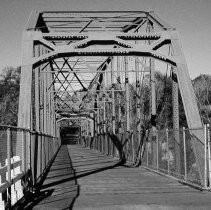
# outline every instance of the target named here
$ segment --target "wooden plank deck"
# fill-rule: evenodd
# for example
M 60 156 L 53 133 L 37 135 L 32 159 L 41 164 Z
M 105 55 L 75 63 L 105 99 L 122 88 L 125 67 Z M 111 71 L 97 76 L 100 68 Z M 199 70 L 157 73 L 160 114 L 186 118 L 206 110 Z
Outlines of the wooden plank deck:
M 95 151 L 84 148 L 78 145 L 70 145 L 66 146 L 62 146 L 56 158 L 44 183 L 40 194 L 28 208 L 39 209 L 81 209 L 85 210 L 98 209 L 107 209 L 111 210 L 116 209 L 187 209 L 211 209 L 211 193 L 203 191 L 202 192 L 181 184 L 174 180 L 151 172 L 142 168 L 132 168 L 129 166 L 118 166 L 118 160 L 101 154 Z

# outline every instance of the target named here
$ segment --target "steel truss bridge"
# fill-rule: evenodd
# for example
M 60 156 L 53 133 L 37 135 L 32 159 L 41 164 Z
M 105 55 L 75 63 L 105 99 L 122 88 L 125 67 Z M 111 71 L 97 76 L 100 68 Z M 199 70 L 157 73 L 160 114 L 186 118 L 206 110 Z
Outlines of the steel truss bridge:
M 1 164 L 1 180 L 2 204 L 13 205 L 23 197 L 21 189 L 25 189 L 35 195 L 42 195 L 42 186 L 53 186 L 51 180 L 59 184 L 65 171 L 57 166 L 58 162 L 68 167 L 79 167 L 76 162 L 81 158 L 87 158 L 85 163 L 90 174 L 105 171 L 115 167 L 116 173 L 112 175 L 107 172 L 112 178 L 108 179 L 105 185 L 110 184 L 111 180 L 119 177 L 131 181 L 132 174 L 137 174 L 147 182 L 141 183 L 137 176 L 133 179 L 140 185 L 151 181 L 145 178 L 153 174 L 146 169 L 161 173 L 201 189 L 210 189 L 210 129 L 202 123 L 179 36 L 177 30 L 161 19 L 154 12 L 134 11 L 91 12 L 53 11 L 35 12 L 31 14 L 23 33 L 22 58 L 18 121 L 18 128 L 1 126 L 2 134 L 7 140 L 5 156 L 6 164 Z M 166 96 L 164 92 L 163 101 L 160 105 L 160 88 L 156 75 L 158 71 L 166 71 L 171 84 L 170 102 L 171 106 L 171 122 L 163 127 L 160 123 L 161 119 L 166 118 L 164 102 Z M 82 130 L 82 135 L 78 146 L 61 146 L 60 129 L 71 125 L 80 125 Z M 180 107 L 184 108 L 186 127 L 181 128 Z M 61 172 L 55 181 L 51 176 L 48 180 L 48 174 L 54 175 L 54 167 Z M 93 186 L 101 181 L 97 179 L 82 181 L 81 186 L 87 182 L 91 182 Z M 181 195 L 184 196 L 183 192 L 190 188 L 179 185 Z M 155 180 L 166 179 L 154 174 Z M 85 208 L 90 201 L 84 196 Z M 130 188 L 130 184 L 123 189 L 125 194 Z M 92 165 L 94 155 L 99 161 Z M 87 166 L 97 166 L 95 172 Z M 105 166 L 102 158 L 110 163 Z M 78 174 L 79 178 L 89 174 Z M 3 178 L 3 173 L 7 173 L 7 177 Z M 110 185 L 110 193 L 114 190 Z M 41 207 L 48 205 L 44 202 Z M 162 112 L 158 109 L 162 105 Z M 85 146 L 91 150 L 83 149 Z M 157 188 L 162 189 L 163 184 Z M 106 188 L 101 187 L 105 193 Z M 138 190 L 135 194 L 140 196 Z M 197 197 L 202 196 L 197 192 Z M 13 198 L 16 191 L 16 199 Z M 93 149 L 101 152 L 96 153 Z M 67 173 L 73 174 L 71 170 Z M 146 177 L 141 176 L 147 173 Z M 94 189 L 93 194 L 98 190 Z

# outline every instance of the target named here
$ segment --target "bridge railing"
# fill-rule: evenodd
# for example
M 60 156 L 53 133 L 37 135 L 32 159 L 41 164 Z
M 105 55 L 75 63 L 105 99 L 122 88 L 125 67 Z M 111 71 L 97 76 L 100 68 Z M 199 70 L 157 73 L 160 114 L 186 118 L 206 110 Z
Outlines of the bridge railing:
M 80 143 L 82 146 L 87 147 L 91 149 L 97 150 L 104 154 L 118 158 L 120 158 L 122 161 L 129 162 L 135 165 L 138 164 L 140 158 L 141 152 L 141 144 L 142 146 L 141 138 L 142 140 L 146 138 L 143 134 L 143 132 L 137 133 L 139 132 L 134 132 L 128 133 L 130 132 L 122 131 L 124 132 L 117 134 L 109 133 L 102 133 L 98 134 L 93 137 L 92 137 L 88 135 L 82 135 L 81 138 Z
M 36 132 L 26 129 L 9 126 L 0 126 L 0 189 L 0 205 L 1 207 L 5 205 L 5 203 L 9 206 L 14 205 L 17 201 L 23 197 L 23 190 L 34 190 L 42 181 L 47 170 L 59 148 L 61 143 L 59 139 L 55 137 L 41 133 L 42 132 Z
M 188 129 L 184 128 L 179 130 L 157 130 L 151 133 L 148 139 L 145 143 L 145 151 L 142 160 L 142 166 L 155 171 L 159 173 L 168 175 L 177 179 L 185 183 L 198 187 L 202 189 L 210 189 L 211 173 L 210 141 L 210 128 L 206 125 L 205 127 L 192 129 Z M 194 145 L 196 142 L 201 146 L 201 150 L 204 162 L 202 166 L 199 166 L 204 170 L 199 170 L 198 163 L 199 165 L 199 158 L 201 154 L 196 154 L 194 151 Z M 202 141 L 196 137 L 193 133 L 201 133 L 205 141 Z M 178 140 L 176 140 L 176 136 L 179 136 Z
M 104 133 L 99 134 L 94 137 L 82 135 L 81 142 L 82 146 L 97 150 L 104 154 L 119 158 L 124 159 L 132 164 L 137 166 L 141 164 L 142 166 L 159 173 L 173 177 L 179 180 L 206 190 L 211 187 L 211 168 L 210 129 L 209 125 L 202 128 L 188 129 L 184 128 L 179 130 L 170 129 L 150 131 L 133 132 L 129 133 L 125 132 L 113 135 L 108 133 Z M 197 142 L 200 147 L 204 161 L 203 166 L 199 166 L 203 169 L 200 171 L 198 166 L 201 155 L 194 152 L 194 146 Z M 203 142 L 195 136 L 197 133 L 204 137 Z

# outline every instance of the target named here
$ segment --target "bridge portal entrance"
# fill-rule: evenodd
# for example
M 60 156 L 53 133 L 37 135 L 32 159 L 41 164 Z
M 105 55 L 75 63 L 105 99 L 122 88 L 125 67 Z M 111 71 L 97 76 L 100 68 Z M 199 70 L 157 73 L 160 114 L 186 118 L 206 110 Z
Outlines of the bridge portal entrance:
M 120 156 L 122 151 L 127 159 L 133 161 L 140 160 L 144 152 L 145 145 L 149 138 L 153 139 L 149 151 L 156 153 L 158 149 L 153 138 L 157 140 L 156 129 L 172 128 L 171 138 L 174 139 L 172 146 L 174 153 L 172 152 L 175 171 L 182 171 L 183 157 L 179 154 L 182 148 L 181 137 L 179 130 L 183 125 L 191 129 L 202 127 L 202 124 L 183 52 L 177 31 L 157 16 L 154 12 L 136 11 L 90 12 L 52 11 L 36 12 L 32 13 L 23 35 L 23 49 L 18 126 L 28 128 L 55 136 L 59 134 L 58 118 L 74 116 L 79 119 L 84 139 L 89 139 L 90 143 L 94 141 L 98 148 L 102 150 L 105 145 L 120 145 L 120 149 L 112 149 Z M 204 140 L 202 131 L 191 130 L 191 138 L 196 163 L 202 179 L 204 175 L 203 168 L 204 164 L 203 149 Z M 152 165 L 158 163 L 157 155 L 152 155 Z M 164 149 L 162 138 L 159 142 Z

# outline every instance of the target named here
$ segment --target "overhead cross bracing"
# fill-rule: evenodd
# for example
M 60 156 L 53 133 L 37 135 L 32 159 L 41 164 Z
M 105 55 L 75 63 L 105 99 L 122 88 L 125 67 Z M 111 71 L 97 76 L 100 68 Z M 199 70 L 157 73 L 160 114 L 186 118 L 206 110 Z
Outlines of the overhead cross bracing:
M 133 147 L 140 145 L 140 134 L 143 129 L 153 131 L 164 126 L 159 124 L 167 108 L 164 104 L 166 100 L 165 93 L 161 93 L 156 82 L 156 71 L 161 70 L 171 79 L 172 93 L 169 99 L 172 103 L 172 110 L 171 122 L 164 122 L 165 126 L 171 126 L 174 130 L 178 130 L 181 124 L 179 116 L 180 112 L 179 95 L 180 93 L 188 128 L 202 127 L 202 125 L 193 89 L 191 84 L 186 63 L 177 31 L 162 20 L 153 12 L 138 11 L 102 12 L 45 11 L 32 13 L 23 35 L 23 57 L 21 81 L 19 113 L 19 126 L 30 128 L 50 134 L 56 134 L 59 119 L 68 116 L 73 123 L 73 115 L 88 115 L 90 119 L 94 119 L 91 123 L 81 118 L 82 127 L 92 130 L 91 135 L 97 138 L 102 135 L 114 134 L 116 135 L 125 133 L 128 139 L 133 139 L 134 133 L 138 133 L 136 142 Z M 202 156 L 203 133 L 192 131 L 197 163 L 202 173 L 201 166 L 205 163 Z M 174 132 L 174 137 L 179 146 L 179 134 Z M 176 162 L 179 168 L 180 159 L 176 158 Z
M 87 53 L 91 53 L 90 55 L 97 53 L 102 57 L 83 58 L 81 57 L 72 59 L 61 57 L 63 58 L 48 58 L 51 73 L 55 72 L 53 81 L 48 89 L 54 84 L 56 90 L 53 90 L 54 94 L 53 99 L 57 98 L 56 102 L 58 105 L 58 99 L 63 105 L 68 106 L 66 102 L 61 98 L 65 95 L 71 96 L 77 90 L 81 89 L 81 91 L 86 90 L 86 86 L 92 86 L 93 84 L 92 78 L 95 74 L 95 81 L 97 76 L 96 71 L 101 72 L 100 65 L 96 65 L 97 63 L 102 64 L 106 58 L 102 59 L 103 54 L 105 54 L 107 50 L 116 53 L 115 50 L 119 53 L 122 47 L 127 48 L 135 48 L 134 43 L 125 41 L 128 40 L 142 40 L 144 44 L 148 40 L 157 40 L 161 39 L 161 42 L 155 43 L 152 49 L 158 48 L 163 43 L 169 40 L 161 38 L 164 35 L 157 33 L 153 34 L 146 33 L 148 21 L 153 21 L 156 17 L 154 13 L 140 12 L 58 12 L 44 12 L 38 13 L 32 13 L 31 21 L 37 18 L 37 22 L 34 26 L 32 21 L 27 24 L 27 30 L 38 30 L 42 32 L 42 38 L 38 39 L 37 42 L 49 48 L 49 51 L 55 51 L 61 47 L 74 47 L 74 49 L 88 49 Z M 162 27 L 158 31 L 164 30 L 170 27 L 162 22 L 160 22 L 158 27 Z M 45 72 L 47 66 L 43 66 L 45 67 L 41 72 Z M 138 35 L 133 32 L 144 32 Z M 43 59 L 40 57 L 38 63 Z M 113 34 L 118 32 L 117 36 Z M 111 36 L 107 34 L 111 32 Z M 145 49 L 148 45 L 144 45 Z M 95 37 L 96 33 L 99 34 Z M 120 52 L 124 54 L 126 52 Z M 93 50 L 97 52 L 92 52 Z
M 39 13 L 42 14 L 40 24 L 35 27 L 38 28 L 43 32 L 76 32 L 76 33 L 96 31 L 106 31 L 127 32 L 131 30 L 131 29 L 136 30 L 140 30 L 141 26 L 149 20 L 157 22 L 159 26 L 165 29 L 171 29 L 171 27 L 158 18 L 155 14 L 143 11 L 99 11 L 101 12 L 87 11 L 47 11 Z M 34 29 L 34 25 L 29 25 L 27 29 Z
M 162 21 L 157 19 L 157 17 L 154 13 L 142 12 L 45 12 L 37 14 L 38 13 L 33 14 L 34 18 L 39 16 L 39 21 L 35 27 L 30 21 L 27 27 L 28 30 L 40 30 L 42 33 L 42 39 L 40 36 L 39 41 L 50 48 L 54 50 L 55 46 L 66 45 L 75 48 L 73 56 L 79 53 L 81 57 L 82 53 L 86 56 L 111 54 L 115 55 L 128 53 L 132 55 L 135 54 L 140 53 L 144 55 L 150 54 L 160 59 L 166 60 L 174 64 L 175 62 L 167 57 L 152 53 L 150 50 L 157 49 L 161 45 L 168 43 L 168 39 L 163 30 L 172 29 L 172 28 Z M 159 41 L 149 48 L 145 45 L 141 52 L 140 50 L 136 49 L 133 43 L 126 41 L 129 40 L 155 40 Z M 146 33 L 146 28 L 149 21 L 156 22 L 156 33 Z M 115 45 L 116 47 L 112 47 L 112 51 L 108 46 L 103 50 L 97 49 L 99 50 L 92 49 L 93 44 L 96 45 Z M 133 48 L 133 50 L 125 51 L 128 48 Z M 125 47 L 123 52 L 119 47 Z M 53 53 L 51 56 L 60 56 Z M 89 45 L 91 49 L 85 50 Z M 62 52 L 63 57 L 66 52 Z M 45 59 L 44 55 L 43 59 Z

